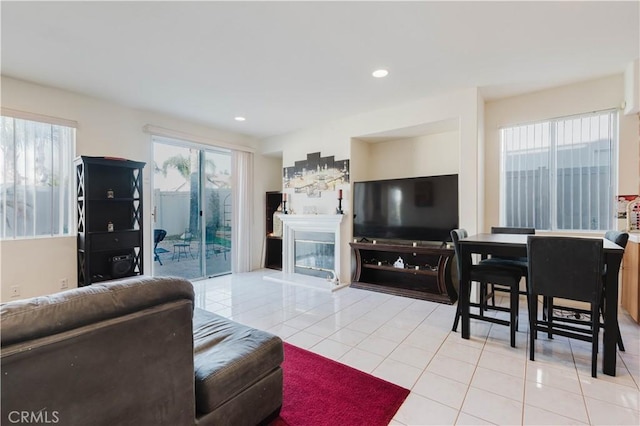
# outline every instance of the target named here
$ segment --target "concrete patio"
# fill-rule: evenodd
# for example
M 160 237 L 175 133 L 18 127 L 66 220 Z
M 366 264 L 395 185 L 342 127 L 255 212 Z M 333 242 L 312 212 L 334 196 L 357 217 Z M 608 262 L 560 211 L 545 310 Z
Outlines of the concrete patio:
M 192 279 L 203 277 L 201 265 L 201 245 L 199 240 L 193 240 L 186 246 L 181 246 L 184 240 L 177 238 L 170 239 L 168 238 L 159 243 L 157 251 L 159 260 L 154 260 L 153 265 L 153 276 L 177 276 Z M 204 259 L 205 265 L 206 277 L 217 276 L 223 274 L 230 273 L 231 269 L 231 254 L 229 248 L 219 244 L 207 244 L 207 249 Z

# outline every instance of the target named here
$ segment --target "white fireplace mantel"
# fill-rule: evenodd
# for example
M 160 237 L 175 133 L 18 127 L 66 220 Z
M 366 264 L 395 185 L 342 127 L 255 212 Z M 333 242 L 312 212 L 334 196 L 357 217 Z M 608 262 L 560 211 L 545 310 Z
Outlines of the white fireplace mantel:
M 334 234 L 335 250 L 335 271 L 336 277 L 340 277 L 340 225 L 344 216 L 340 214 L 310 214 L 288 215 L 282 214 L 280 218 L 283 224 L 283 272 L 289 274 L 293 274 L 295 265 L 295 232 L 322 232 Z

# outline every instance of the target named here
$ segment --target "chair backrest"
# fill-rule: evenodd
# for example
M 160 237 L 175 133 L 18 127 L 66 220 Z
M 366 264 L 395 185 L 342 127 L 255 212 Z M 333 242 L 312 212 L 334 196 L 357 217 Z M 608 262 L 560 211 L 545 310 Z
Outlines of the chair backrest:
M 491 233 L 494 234 L 535 234 L 535 228 L 521 227 L 491 227 Z
M 453 229 L 450 233 L 452 241 L 454 246 L 455 254 L 455 258 L 457 266 L 457 276 L 458 280 L 454 280 L 454 289 L 459 293 L 459 278 L 461 275 L 461 266 L 462 264 L 460 256 L 460 247 L 459 240 L 468 237 L 468 232 L 464 229 Z M 455 294 L 456 298 L 459 295 Z
M 167 231 L 162 229 L 154 229 L 154 249 L 160 241 L 161 242 L 166 237 Z
M 185 243 L 190 243 L 192 239 L 193 235 L 189 230 L 190 229 L 185 229 L 185 231 L 181 236 L 182 242 Z
M 535 228 L 523 227 L 491 227 L 491 234 L 524 234 L 531 235 L 535 234 Z M 526 258 L 510 256 L 491 256 L 499 259 L 511 260 L 515 260 L 523 262 L 526 261 Z
M 528 286 L 530 293 L 593 303 L 599 303 L 602 291 L 603 241 L 599 239 L 564 237 L 536 236 L 529 236 L 527 245 L 529 268 Z
M 626 246 L 629 238 L 629 234 L 625 232 L 622 232 L 614 230 L 610 230 L 606 232 L 604 237 L 608 240 L 613 242 L 624 249 Z
M 455 252 L 456 256 L 459 256 L 459 240 L 467 237 L 468 236 L 468 232 L 464 229 L 453 229 L 450 233 L 454 247 Z

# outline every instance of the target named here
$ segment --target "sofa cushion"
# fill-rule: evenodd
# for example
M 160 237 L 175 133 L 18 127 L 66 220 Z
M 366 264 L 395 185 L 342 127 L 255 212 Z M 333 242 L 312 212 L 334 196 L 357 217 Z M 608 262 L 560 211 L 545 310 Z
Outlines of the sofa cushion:
M 196 412 L 201 413 L 209 413 L 275 369 L 279 367 L 283 360 L 283 344 L 280 338 L 272 334 L 245 326 L 218 315 L 196 308 L 193 320 L 195 385 L 196 393 Z
M 192 284 L 188 281 L 180 278 L 139 276 L 106 282 L 60 292 L 52 295 L 14 301 L 0 305 L 0 318 L 2 325 L 1 344 L 3 346 L 67 331 L 103 320 L 114 318 L 171 301 L 185 299 L 190 300 L 193 305 L 194 293 Z

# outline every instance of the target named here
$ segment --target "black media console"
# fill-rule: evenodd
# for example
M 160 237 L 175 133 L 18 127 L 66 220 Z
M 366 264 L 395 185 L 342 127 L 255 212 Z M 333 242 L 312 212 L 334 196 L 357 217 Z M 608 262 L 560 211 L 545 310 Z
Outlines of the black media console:
M 432 245 L 407 242 L 406 244 L 394 243 L 354 242 L 349 244 L 354 251 L 356 259 L 356 267 L 352 281 L 351 287 L 377 291 L 397 295 L 450 304 L 456 301 L 457 292 L 453 288 L 452 269 L 455 250 L 444 245 Z M 397 259 L 402 258 L 403 267 L 398 267 Z

